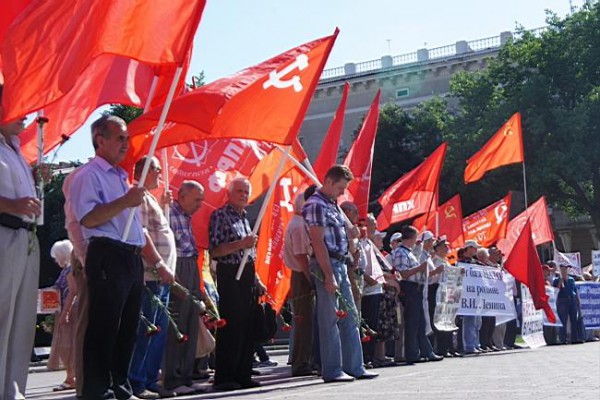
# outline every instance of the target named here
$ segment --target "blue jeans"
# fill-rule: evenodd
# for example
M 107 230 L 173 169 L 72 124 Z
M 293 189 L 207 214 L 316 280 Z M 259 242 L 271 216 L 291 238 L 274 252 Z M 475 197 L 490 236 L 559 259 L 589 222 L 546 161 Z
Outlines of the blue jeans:
M 575 300 L 570 298 L 557 298 L 557 311 L 562 325 L 559 329 L 559 339 L 562 344 L 566 343 L 566 336 L 567 324 L 570 319 L 571 326 L 570 331 L 571 333 L 570 342 L 576 342 L 580 340 L 579 335 L 579 328 L 577 316 L 577 306 Z
M 332 270 L 341 295 L 340 299 L 334 294 L 328 293 L 321 278 L 314 278 L 318 316 L 318 326 L 322 372 L 322 377 L 325 381 L 333 379 L 339 376 L 344 372 L 352 376 L 357 377 L 364 374 L 363 357 L 359 331 L 359 324 L 358 313 L 355 306 L 347 274 L 346 264 L 335 259 L 330 259 Z M 318 276 L 322 276 L 321 269 L 313 258 L 310 265 L 312 272 Z M 335 311 L 339 309 L 347 312 L 346 318 L 338 318 Z
M 147 281 L 143 296 L 142 312 L 145 317 L 156 326 L 160 328 L 160 332 L 152 336 L 146 336 L 147 328 L 146 324 L 140 321 L 136 343 L 129 372 L 129 378 L 134 394 L 139 393 L 146 389 L 154 391 L 158 390 L 157 382 L 158 378 L 158 374 L 164 354 L 167 330 L 169 329 L 167 316 L 158 306 L 153 305 L 152 298 L 149 293 L 148 289 L 158 297 L 163 305 L 168 305 L 169 297 L 169 286 L 160 284 L 153 281 Z
M 468 352 L 472 351 L 480 346 L 479 339 L 479 331 L 481 327 L 482 321 L 481 316 L 463 316 L 462 330 L 463 334 L 463 342 L 464 350 Z

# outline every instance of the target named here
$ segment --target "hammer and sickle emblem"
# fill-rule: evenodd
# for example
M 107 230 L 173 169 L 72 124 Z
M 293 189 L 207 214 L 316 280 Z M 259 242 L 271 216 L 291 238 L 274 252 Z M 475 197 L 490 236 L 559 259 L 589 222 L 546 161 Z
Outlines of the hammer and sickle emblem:
M 447 219 L 451 218 L 455 218 L 457 217 L 455 207 L 452 205 L 451 205 L 444 209 L 445 216 Z
M 495 212 L 496 222 L 499 225 L 505 218 L 508 210 L 506 204 L 501 204 L 496 207 L 494 211 Z
M 281 79 L 296 69 L 300 72 L 309 66 L 307 54 L 301 54 L 297 56 L 295 61 L 284 68 L 280 71 L 274 70 L 269 73 L 269 79 L 263 83 L 263 89 L 266 89 L 272 86 L 279 89 L 284 89 L 293 86 L 295 92 L 300 92 L 303 88 L 299 75 L 295 75 L 289 79 L 283 80 Z

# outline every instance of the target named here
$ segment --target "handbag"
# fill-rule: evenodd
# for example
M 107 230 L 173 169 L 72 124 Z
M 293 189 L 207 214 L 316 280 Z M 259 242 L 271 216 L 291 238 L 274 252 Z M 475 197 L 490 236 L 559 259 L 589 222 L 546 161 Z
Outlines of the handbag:
M 252 323 L 253 327 L 254 337 L 255 342 L 259 343 L 263 343 L 273 338 L 277 330 L 276 314 L 270 303 L 264 302 L 266 303 L 254 303 L 252 315 L 253 319 Z
M 206 326 L 201 315 L 198 322 L 199 325 L 196 352 L 196 358 L 201 358 L 208 355 L 214 351 L 216 344 L 215 339 Z

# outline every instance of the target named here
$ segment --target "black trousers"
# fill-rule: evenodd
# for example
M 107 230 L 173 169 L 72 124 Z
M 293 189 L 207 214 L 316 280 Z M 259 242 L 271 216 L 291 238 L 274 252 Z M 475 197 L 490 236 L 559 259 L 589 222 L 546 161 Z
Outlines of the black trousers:
M 482 347 L 492 347 L 493 343 L 492 339 L 496 324 L 496 317 L 490 316 L 483 316 L 482 319 L 482 325 L 480 329 L 480 343 Z
M 428 357 L 432 355 L 433 351 L 431 344 L 425 334 L 425 316 L 423 306 L 423 289 L 422 285 L 407 281 L 401 281 L 402 289 L 406 295 L 406 299 L 404 313 L 405 357 L 408 362 L 412 362 L 416 361 L 421 357 Z
M 235 277 L 239 264 L 233 264 L 217 263 L 217 284 L 219 296 L 219 301 L 218 305 L 220 316 L 227 321 L 226 327 L 218 329 L 216 337 L 215 362 L 215 372 L 214 383 L 219 384 L 233 382 L 237 382 L 243 385 L 251 380 L 251 376 L 255 339 L 254 341 L 252 318 L 254 306 L 256 302 L 254 294 L 255 270 L 253 263 L 247 263 L 239 282 Z
M 90 241 L 85 264 L 89 295 L 89 317 L 83 347 L 83 368 L 84 372 L 83 399 L 90 400 L 111 398 L 124 399 L 133 395 L 128 380 L 128 372 L 137 335 L 144 284 L 143 268 L 140 256 L 125 247 L 106 242 L 98 242 Z

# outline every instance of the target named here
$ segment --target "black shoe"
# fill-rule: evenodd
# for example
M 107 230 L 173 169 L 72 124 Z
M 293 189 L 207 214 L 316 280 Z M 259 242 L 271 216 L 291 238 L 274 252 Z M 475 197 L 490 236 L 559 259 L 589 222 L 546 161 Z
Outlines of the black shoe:
M 255 369 L 252 369 L 251 374 L 253 376 L 257 376 L 261 375 L 261 372 Z
M 242 388 L 242 386 L 237 382 L 224 382 L 217 384 L 218 383 L 213 384 L 213 389 L 217 391 L 227 391 L 238 390 Z
M 244 389 L 255 388 L 261 386 L 261 383 L 255 380 L 249 379 L 251 380 L 240 382 L 239 383 L 239 384 L 243 390 Z
M 373 379 L 379 376 L 379 374 L 377 373 L 365 371 L 362 375 L 355 377 L 358 380 L 364 380 Z
M 427 360 L 430 361 L 434 362 L 436 361 L 440 361 L 444 359 L 444 357 L 433 353 L 427 357 Z
M 294 377 L 310 376 L 314 376 L 318 375 L 318 371 L 317 371 L 310 369 L 303 369 L 296 371 L 292 371 L 291 375 Z

